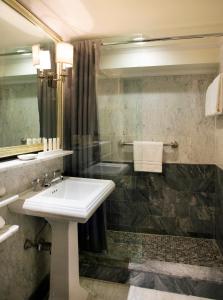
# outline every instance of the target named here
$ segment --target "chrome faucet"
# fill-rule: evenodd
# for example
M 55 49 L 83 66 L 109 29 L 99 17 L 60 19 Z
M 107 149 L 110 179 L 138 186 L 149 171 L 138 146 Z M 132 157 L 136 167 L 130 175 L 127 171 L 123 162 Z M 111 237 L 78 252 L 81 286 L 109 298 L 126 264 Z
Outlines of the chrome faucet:
M 45 173 L 42 179 L 38 178 L 37 178 L 32 181 L 33 191 L 39 191 L 44 187 L 50 187 L 52 183 L 54 183 L 60 180 L 63 180 L 63 176 L 62 175 L 61 170 L 58 169 L 53 172 L 53 177 L 50 177 L 48 173 Z
M 60 169 L 56 170 L 53 172 L 53 180 L 52 178 L 51 183 L 61 180 L 63 180 L 63 178 L 62 173 Z

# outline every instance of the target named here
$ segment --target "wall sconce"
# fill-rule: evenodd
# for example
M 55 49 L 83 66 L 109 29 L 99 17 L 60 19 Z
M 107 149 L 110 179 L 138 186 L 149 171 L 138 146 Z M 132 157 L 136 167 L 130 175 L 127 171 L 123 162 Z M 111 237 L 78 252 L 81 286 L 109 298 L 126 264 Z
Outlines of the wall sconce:
M 40 45 L 33 45 L 32 48 L 32 55 L 33 65 L 35 68 L 40 70 L 39 78 L 42 79 L 47 78 L 48 76 L 48 72 L 44 70 L 51 70 L 51 64 L 50 51 L 48 50 L 42 50 L 40 49 Z M 50 71 L 49 72 L 50 74 Z
M 32 53 L 33 65 L 35 68 L 40 70 L 40 72 L 38 76 L 41 80 L 46 79 L 49 81 L 60 81 L 58 80 L 64 81 L 66 76 L 68 76 L 66 69 L 72 67 L 73 65 L 73 47 L 70 43 L 61 42 L 56 44 L 56 63 L 60 65 L 61 66 L 59 69 L 59 74 L 55 74 L 51 69 L 51 64 L 50 51 L 46 50 L 42 50 L 40 49 L 40 45 L 33 45 L 32 48 Z
M 73 65 L 73 45 L 63 42 L 61 42 L 56 44 L 56 63 L 60 64 L 61 66 L 61 73 L 58 75 L 61 77 L 62 81 L 64 81 L 66 76 L 68 76 L 66 70 L 67 68 L 71 68 Z

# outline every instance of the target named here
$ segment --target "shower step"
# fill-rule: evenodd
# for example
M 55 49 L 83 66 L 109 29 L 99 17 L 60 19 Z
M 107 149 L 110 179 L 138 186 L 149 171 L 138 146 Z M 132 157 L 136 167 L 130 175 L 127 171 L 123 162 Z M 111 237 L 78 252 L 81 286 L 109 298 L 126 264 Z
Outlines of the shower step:
M 143 263 L 133 263 L 126 260 L 122 260 L 104 255 L 99 255 L 90 253 L 80 254 L 80 275 L 86 277 L 102 280 L 127 284 L 140 287 L 175 293 L 219 300 L 223 300 L 223 268 L 214 268 L 199 266 L 148 260 Z

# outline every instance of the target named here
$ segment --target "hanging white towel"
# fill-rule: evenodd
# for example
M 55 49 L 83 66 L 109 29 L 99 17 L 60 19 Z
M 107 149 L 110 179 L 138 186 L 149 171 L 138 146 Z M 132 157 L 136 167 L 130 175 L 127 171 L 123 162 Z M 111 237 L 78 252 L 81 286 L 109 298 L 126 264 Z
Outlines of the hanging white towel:
M 133 144 L 134 167 L 135 172 L 136 171 L 151 172 L 161 173 L 162 171 L 163 146 L 163 142 L 142 141 L 134 141 Z
M 223 113 L 223 73 L 222 73 L 218 75 L 209 86 L 206 93 L 205 113 L 205 116 L 211 116 L 218 115 Z

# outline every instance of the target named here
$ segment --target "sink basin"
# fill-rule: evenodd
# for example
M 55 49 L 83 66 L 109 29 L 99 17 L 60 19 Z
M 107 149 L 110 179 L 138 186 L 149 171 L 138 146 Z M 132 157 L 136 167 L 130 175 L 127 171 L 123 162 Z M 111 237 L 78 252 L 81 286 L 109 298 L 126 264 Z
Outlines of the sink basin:
M 61 182 L 33 196 L 26 198 L 23 204 L 23 210 L 30 214 L 47 218 L 48 217 L 63 219 L 85 223 L 92 215 L 95 211 L 113 190 L 115 186 L 113 182 L 109 180 L 103 180 L 82 178 L 68 177 Z
M 86 291 L 79 285 L 79 267 L 78 244 L 78 231 L 77 222 L 85 223 L 92 215 L 96 210 L 115 188 L 115 184 L 110 180 L 91 179 L 83 178 L 67 177 L 62 181 L 40 192 L 29 191 L 20 195 L 19 200 L 10 205 L 10 210 L 17 213 L 24 214 L 46 218 L 50 224 L 52 229 L 51 267 L 50 276 L 50 293 L 49 300 L 86 300 L 88 295 Z

